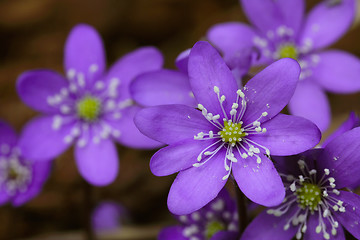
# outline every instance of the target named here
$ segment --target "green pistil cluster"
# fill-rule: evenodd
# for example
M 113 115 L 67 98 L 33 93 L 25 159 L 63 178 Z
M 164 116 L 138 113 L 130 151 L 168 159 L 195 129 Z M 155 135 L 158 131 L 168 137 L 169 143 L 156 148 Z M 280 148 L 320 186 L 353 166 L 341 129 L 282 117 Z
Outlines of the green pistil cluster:
M 101 102 L 97 98 L 90 96 L 86 96 L 77 103 L 77 113 L 79 117 L 87 121 L 92 121 L 96 120 L 100 112 L 101 106 Z
M 205 233 L 206 239 L 209 239 L 218 232 L 226 229 L 225 228 L 225 227 L 223 223 L 216 221 L 211 221 L 213 222 L 208 223 L 206 227 L 206 231 Z
M 242 129 L 242 124 L 240 123 L 234 123 L 230 121 L 224 121 L 224 126 L 222 131 L 220 131 L 220 135 L 223 141 L 232 144 L 234 144 L 241 140 L 242 137 L 246 136 L 246 134 Z
M 297 60 L 298 56 L 298 52 L 295 46 L 291 44 L 287 45 L 281 46 L 278 52 L 280 58 L 291 58 Z
M 317 185 L 309 183 L 304 183 L 302 187 L 297 189 L 296 191 L 297 199 L 298 202 L 302 208 L 307 208 L 307 207 L 312 211 L 316 210 L 319 203 L 320 203 L 321 199 L 321 191 L 319 187 Z
M 19 178 L 20 176 L 16 168 L 10 167 L 8 173 L 8 179 L 13 180 L 15 180 Z

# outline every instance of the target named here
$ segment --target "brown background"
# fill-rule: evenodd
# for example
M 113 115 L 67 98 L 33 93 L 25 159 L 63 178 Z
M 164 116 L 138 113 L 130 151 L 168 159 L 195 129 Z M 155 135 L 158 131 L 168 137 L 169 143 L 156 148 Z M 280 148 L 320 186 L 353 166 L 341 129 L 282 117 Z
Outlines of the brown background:
M 36 68 L 49 68 L 62 72 L 63 50 L 65 40 L 71 28 L 78 23 L 84 22 L 93 25 L 102 35 L 107 52 L 107 60 L 110 65 L 122 55 L 140 46 L 153 45 L 163 51 L 167 68 L 174 68 L 174 60 L 178 53 L 191 46 L 205 35 L 208 28 L 216 23 L 230 21 L 246 21 L 237 1 L 232 0 L 68 0 L 0 0 L 0 118 L 6 120 L 19 131 L 26 122 L 37 114 L 20 102 L 15 90 L 16 77 L 23 71 Z M 24 237 L 57 235 L 61 233 L 77 231 L 83 228 L 87 205 L 90 201 L 93 205 L 104 199 L 111 199 L 122 203 L 130 212 L 131 220 L 120 233 L 121 239 L 144 239 L 143 234 L 153 240 L 160 226 L 172 223 L 172 219 L 166 208 L 166 199 L 168 190 L 174 176 L 164 177 L 155 177 L 149 172 L 148 163 L 152 152 L 132 150 L 119 146 L 119 153 L 121 161 L 121 171 L 115 183 L 103 188 L 95 188 L 84 190 L 85 184 L 79 175 L 73 160 L 72 149 L 58 158 L 55 163 L 54 170 L 42 193 L 36 199 L 17 209 L 6 206 L 0 207 L 0 239 L 15 239 Z M 351 110 L 360 111 L 359 94 L 350 95 L 330 95 L 334 118 L 332 129 L 341 123 Z M 360 57 L 360 29 L 354 28 L 332 47 L 349 51 Z M 82 236 L 70 233 L 69 239 L 78 239 Z M 319 1 L 307 1 L 311 6 Z M 57 238 L 64 240 L 65 236 Z

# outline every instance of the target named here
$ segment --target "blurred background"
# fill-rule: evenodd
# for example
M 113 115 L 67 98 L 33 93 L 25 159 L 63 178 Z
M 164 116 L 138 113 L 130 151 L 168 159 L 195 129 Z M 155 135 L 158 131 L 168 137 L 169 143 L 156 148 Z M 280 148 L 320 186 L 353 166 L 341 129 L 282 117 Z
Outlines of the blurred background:
M 104 0 L 100 1 L 90 0 L 0 0 L 0 118 L 12 124 L 18 132 L 25 123 L 37 114 L 21 102 L 16 93 L 15 88 L 17 76 L 24 71 L 39 68 L 49 68 L 63 73 L 63 49 L 66 38 L 72 27 L 79 23 L 87 23 L 94 26 L 103 38 L 107 54 L 108 66 L 124 54 L 141 46 L 152 45 L 157 47 L 164 53 L 166 68 L 174 68 L 174 60 L 180 52 L 190 47 L 204 36 L 209 27 L 217 23 L 229 21 L 247 21 L 237 0 Z M 71 149 L 54 161 L 53 172 L 40 195 L 25 205 L 15 209 L 9 205 L 0 207 L 0 239 L 83 239 L 85 229 L 89 227 L 89 217 L 93 208 L 103 201 L 111 201 L 121 205 L 127 210 L 113 216 L 122 222 L 118 229 L 109 233 L 101 233 L 99 239 L 156 239 L 157 233 L 163 226 L 176 224 L 166 207 L 167 192 L 175 176 L 161 177 L 152 176 L 148 166 L 152 151 L 140 151 L 118 146 L 120 158 L 120 173 L 114 184 L 101 188 L 89 187 L 78 174 Z M 360 113 L 360 94 L 344 95 L 335 95 L 329 94 L 334 118 L 330 129 L 326 135 L 338 126 L 348 115 L 351 110 Z M 360 28 L 354 27 L 332 47 L 351 52 L 360 58 Z M 319 1 L 306 1 L 309 9 Z

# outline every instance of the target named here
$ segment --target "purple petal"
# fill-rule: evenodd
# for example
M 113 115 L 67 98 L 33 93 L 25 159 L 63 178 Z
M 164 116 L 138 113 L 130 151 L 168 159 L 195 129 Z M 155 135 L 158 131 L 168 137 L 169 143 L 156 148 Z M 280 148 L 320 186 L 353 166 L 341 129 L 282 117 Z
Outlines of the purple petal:
M 106 77 L 107 81 L 109 81 L 114 78 L 118 78 L 120 81 L 120 86 L 118 89 L 119 95 L 122 99 L 131 98 L 129 90 L 129 85 L 131 81 L 141 74 L 148 72 L 158 70 L 162 68 L 163 62 L 163 57 L 160 51 L 153 47 L 142 47 L 127 54 L 119 59 L 110 69 Z
M 291 114 L 303 117 L 315 123 L 323 133 L 327 129 L 330 123 L 331 115 L 331 111 L 329 103 L 326 95 L 324 91 L 315 83 L 311 82 L 311 79 L 305 79 L 307 80 L 300 81 L 292 98 L 288 106 Z
M 180 53 L 177 57 L 175 63 L 178 69 L 185 74 L 188 74 L 188 63 L 189 55 L 191 51 L 191 49 L 187 49 Z
M 189 75 L 191 88 L 198 103 L 202 104 L 210 113 L 222 115 L 222 109 L 217 95 L 214 91 L 215 86 L 220 89 L 220 95 L 225 95 L 226 99 L 224 109 L 231 109 L 231 105 L 236 101 L 236 92 L 238 88 L 237 84 L 231 72 L 217 51 L 207 42 L 199 41 L 194 46 L 191 51 L 189 58 Z
M 134 121 L 134 117 L 137 112 L 141 109 L 139 106 L 132 106 L 125 109 L 121 112 L 122 116 L 119 120 L 108 121 L 108 123 L 121 133 L 116 139 L 120 144 L 133 148 L 146 149 L 151 149 L 158 148 L 165 145 L 148 137 L 141 133 L 135 125 Z
M 151 107 L 140 110 L 134 119 L 136 125 L 143 134 L 157 141 L 168 144 L 174 143 L 186 139 L 193 139 L 195 135 L 201 132 L 209 132 L 210 130 L 214 130 L 215 127 L 210 124 L 205 118 L 199 110 L 183 105 L 177 105 L 164 105 Z
M 307 223 L 307 229 L 304 235 L 303 239 L 305 240 L 324 239 L 325 239 L 322 232 L 318 233 L 316 232 L 316 228 L 319 224 L 319 218 L 318 213 L 314 213 L 316 214 L 309 214 L 308 220 Z M 335 236 L 331 234 L 331 225 L 328 220 L 323 218 L 323 220 L 326 225 L 326 231 L 329 235 L 329 240 L 345 240 L 345 236 L 343 230 L 344 229 L 340 226 L 335 230 L 337 230 L 337 234 Z
M 290 1 L 286 0 L 279 0 L 275 1 L 271 0 L 241 0 L 242 6 L 246 15 L 251 22 L 259 29 L 265 34 L 271 30 L 276 31 L 278 27 L 283 26 L 287 26 L 294 30 L 295 35 L 298 31 L 302 22 L 305 8 L 304 0 L 294 0 Z
M 49 160 L 56 157 L 66 150 L 70 145 L 69 143 L 65 142 L 65 137 L 69 134 L 73 124 L 62 125 L 60 129 L 54 129 L 53 124 L 55 116 L 41 116 L 32 120 L 26 124 L 20 136 L 19 142 L 18 144 L 21 150 L 22 155 L 27 159 L 36 161 L 41 160 Z
M 115 229 L 119 229 L 121 226 L 121 220 L 125 218 L 126 218 L 127 213 L 125 208 L 115 202 L 109 201 L 103 201 L 98 205 L 92 213 L 91 219 L 92 221 L 92 225 L 95 231 L 99 232 L 115 230 Z
M 334 212 L 335 216 L 336 214 L 336 218 L 346 229 L 346 230 L 350 232 L 355 238 L 360 239 L 360 226 L 359 228 L 360 220 L 360 196 L 354 193 L 344 191 L 340 191 L 340 195 L 335 197 L 338 199 L 344 202 L 343 206 L 345 207 L 345 212 Z
M 210 28 L 207 34 L 207 37 L 211 43 L 219 49 L 220 49 L 224 56 L 229 57 L 234 55 L 239 54 L 244 50 L 242 49 L 252 48 L 254 44 L 253 40 L 255 36 L 254 30 L 249 26 L 245 24 L 234 22 L 230 22 L 228 23 L 224 23 L 218 24 Z
M 331 170 L 331 174 L 336 180 L 336 184 L 337 188 L 349 187 L 360 183 L 360 175 L 358 174 L 360 171 L 360 163 L 359 165 L 360 154 L 359 147 L 360 149 L 360 144 L 359 140 L 360 136 L 360 127 L 357 127 L 339 136 L 327 144 L 321 156 L 319 157 L 318 162 L 320 168 L 323 169 L 327 168 Z
M 76 73 L 75 77 L 76 76 L 84 75 L 86 81 L 91 82 L 96 80 L 103 74 L 105 67 L 106 63 L 105 54 L 103 43 L 101 38 L 97 31 L 93 27 L 89 25 L 83 24 L 79 24 L 72 29 L 67 39 L 65 47 L 65 56 L 64 61 L 65 69 L 69 77 L 72 78 L 72 74 Z
M 234 231 L 220 231 L 218 232 L 211 237 L 210 240 L 234 240 L 238 239 L 239 233 Z
M 130 87 L 130 91 L 134 100 L 138 103 L 144 106 L 153 106 L 165 104 L 182 104 L 196 107 L 196 103 L 191 91 L 189 80 L 188 76 L 183 73 L 178 71 L 168 70 L 159 70 L 157 71 L 151 72 L 143 74 L 138 77 L 131 83 Z
M 0 206 L 5 204 L 11 199 L 9 195 L 8 194 L 5 189 L 0 189 Z
M 75 151 L 75 155 L 76 161 L 79 171 L 83 178 L 91 184 L 97 186 L 104 186 L 109 184 L 113 182 L 118 174 L 119 166 L 119 161 L 115 145 L 110 139 L 102 139 L 99 143 L 95 143 L 92 141 L 88 141 L 86 145 L 83 147 L 76 146 Z
M 247 227 L 242 235 L 241 240 L 253 240 L 257 239 L 262 240 L 273 240 L 275 235 L 277 240 L 291 240 L 295 235 L 297 228 L 292 226 L 292 224 L 288 230 L 283 229 L 286 224 L 293 215 L 297 209 L 297 205 L 287 210 L 289 211 L 280 217 L 278 217 L 269 214 L 265 211 L 259 214 Z
M 1 146 L 7 145 L 6 146 L 5 148 L 10 147 L 10 148 L 14 146 L 17 142 L 17 136 L 14 130 L 9 124 L 4 121 L 0 120 L 0 152 L 4 151 L 1 148 Z
M 47 70 L 34 70 L 25 72 L 20 75 L 17 80 L 17 90 L 18 94 L 23 102 L 32 108 L 38 111 L 46 113 L 58 113 L 60 109 L 52 107 L 49 103 L 49 97 L 52 97 L 60 93 L 60 89 L 68 87 L 68 83 L 62 76 L 57 73 L 53 71 Z
M 17 194 L 12 200 L 12 205 L 16 207 L 17 207 L 24 204 L 29 201 L 35 197 L 40 193 L 45 182 L 47 180 L 51 170 L 52 162 L 37 162 L 33 164 L 32 169 L 32 181 L 28 188 L 25 192 Z
M 261 127 L 267 129 L 266 133 L 259 134 L 248 136 L 251 140 L 263 146 L 267 147 L 272 155 L 279 155 L 281 156 L 298 154 L 311 148 L 318 144 L 321 138 L 321 133 L 315 124 L 306 119 L 299 117 L 281 114 L 278 114 L 277 116 L 271 119 L 266 122 L 261 124 Z
M 200 153 L 207 147 L 211 145 L 214 141 L 187 139 L 186 140 L 176 143 L 161 149 L 152 156 L 150 163 L 150 168 L 153 174 L 157 176 L 164 176 L 172 174 L 176 172 L 184 170 L 190 167 L 197 162 L 197 158 Z
M 356 127 L 359 127 L 360 125 L 360 118 L 353 112 L 351 112 L 348 119 L 340 126 L 329 136 L 328 136 L 322 144 L 322 147 L 324 147 L 330 142 L 337 137 L 346 132 Z
M 260 153 L 259 156 L 261 159 L 261 163 L 257 165 L 257 161 L 256 157 L 250 157 L 244 159 L 237 154 L 234 155 L 238 160 L 238 162 L 233 164 L 233 168 L 232 172 L 237 183 L 242 192 L 252 201 L 259 204 L 266 206 L 274 206 L 280 204 L 283 200 L 285 195 L 285 191 L 284 186 L 279 175 L 270 159 L 269 159 L 264 155 Z
M 318 82 L 323 88 L 329 91 L 336 93 L 351 93 L 356 92 L 360 90 L 360 60 L 355 56 L 349 53 L 343 51 L 337 50 L 328 50 L 318 54 L 320 60 L 317 66 L 312 70 L 313 72 L 312 78 Z
M 333 6 L 329 6 L 328 1 L 323 1 L 312 9 L 306 18 L 300 39 L 300 45 L 307 45 L 314 49 L 324 48 L 332 44 L 338 40 L 348 29 L 351 25 L 354 19 L 355 11 L 355 0 L 342 0 L 337 4 Z
M 183 215 L 191 213 L 199 209 L 204 206 L 216 197 L 227 181 L 222 179 L 227 173 L 224 167 L 225 150 L 220 150 L 213 158 L 203 165 L 199 167 L 193 167 L 179 173 L 173 183 L 168 196 L 168 207 L 171 212 L 178 215 Z
M 268 116 L 259 120 L 262 122 L 275 116 L 287 105 L 295 90 L 299 78 L 300 70 L 299 64 L 293 59 L 285 58 L 287 59 L 282 59 L 275 62 L 253 77 L 246 85 L 244 89 L 245 98 L 247 99 L 247 107 L 243 119 L 244 123 L 248 124 L 251 123 L 260 117 L 263 112 L 267 112 Z
M 183 227 L 179 226 L 170 226 L 172 227 L 167 227 L 161 230 L 160 234 L 159 232 L 158 240 L 188 240 L 188 238 L 184 236 L 182 232 L 183 232 Z

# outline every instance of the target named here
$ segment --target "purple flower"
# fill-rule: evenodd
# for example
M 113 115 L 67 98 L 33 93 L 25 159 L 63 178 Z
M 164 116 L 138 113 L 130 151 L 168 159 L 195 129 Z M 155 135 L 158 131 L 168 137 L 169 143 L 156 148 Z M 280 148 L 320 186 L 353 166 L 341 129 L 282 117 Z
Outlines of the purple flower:
M 298 155 L 287 157 L 278 157 L 274 158 L 279 171 L 286 187 L 286 196 L 284 202 L 280 205 L 263 212 L 253 220 L 245 231 L 241 239 L 243 240 L 252 239 L 274 239 L 270 236 L 276 236 L 280 240 L 291 239 L 294 235 L 298 240 L 303 236 L 303 240 L 322 239 L 345 239 L 343 227 L 359 240 L 360 236 L 360 196 L 344 189 L 360 182 L 360 159 L 359 146 L 360 128 L 358 127 L 343 134 L 337 137 L 330 142 L 322 149 L 313 149 Z
M 30 159 L 39 160 L 46 160 L 58 156 L 75 142 L 75 157 L 81 175 L 90 183 L 96 185 L 106 185 L 110 183 L 116 178 L 119 166 L 116 148 L 112 140 L 116 140 L 123 145 L 136 148 L 150 148 L 159 147 L 160 144 L 144 136 L 138 131 L 133 122 L 133 116 L 140 109 L 131 98 L 128 87 L 131 80 L 141 73 L 162 68 L 163 58 L 156 48 L 148 47 L 141 48 L 126 55 L 116 62 L 109 71 L 105 74 L 105 55 L 101 39 L 96 30 L 90 26 L 82 24 L 74 27 L 67 40 L 65 48 L 65 67 L 67 79 L 57 73 L 50 70 L 34 70 L 23 73 L 18 79 L 17 88 L 20 97 L 26 104 L 45 115 L 36 118 L 26 125 L 23 138 L 19 143 L 23 150 L 23 155 Z
M 197 103 L 191 90 L 188 73 L 188 60 L 190 49 L 188 49 L 180 54 L 177 58 L 175 63 L 178 69 L 176 70 L 163 69 L 145 73 L 138 76 L 130 85 L 130 91 L 133 98 L 137 103 L 143 106 L 153 106 L 165 104 L 184 104 L 189 106 L 196 107 Z M 237 81 L 238 81 L 239 86 L 242 86 L 241 79 L 247 72 L 251 62 L 249 55 L 245 54 L 235 59 L 231 62 L 227 63 Z M 231 69 L 233 65 L 235 69 Z
M 340 125 L 332 134 L 327 137 L 321 145 L 324 147 L 330 142 L 337 137 L 342 134 L 356 127 L 359 127 L 360 125 L 360 118 L 353 112 L 351 112 L 347 120 Z
M 223 52 L 225 58 L 230 58 L 244 49 L 256 47 L 262 56 L 253 65 L 266 65 L 278 59 L 286 57 L 297 59 L 301 67 L 300 81 L 289 104 L 289 109 L 292 114 L 304 117 L 313 121 L 323 131 L 328 128 L 331 117 L 331 111 L 325 90 L 336 93 L 352 93 L 360 90 L 360 61 L 356 56 L 340 50 L 323 50 L 342 36 L 350 26 L 354 18 L 355 12 L 355 0 L 344 0 L 336 4 L 331 1 L 323 1 L 315 7 L 304 18 L 305 0 L 280 0 L 276 1 L 270 0 L 241 0 L 242 6 L 248 18 L 254 27 L 235 22 L 218 24 L 211 28 L 207 35 L 208 39 Z
M 13 130 L 9 125 L 2 121 L 0 121 L 0 205 L 11 202 L 13 206 L 19 206 L 29 201 L 41 192 L 43 184 L 47 179 L 51 169 L 51 162 L 37 162 L 35 163 L 23 157 L 20 149 L 17 144 L 18 142 L 18 138 Z
M 243 89 L 239 89 L 237 84 L 231 72 L 216 50 L 208 42 L 197 42 L 191 51 L 189 58 L 189 70 L 190 85 L 195 98 L 198 103 L 198 109 L 179 104 L 156 106 L 141 110 L 135 117 L 135 123 L 142 133 L 156 140 L 169 145 L 155 153 L 151 160 L 150 165 L 152 173 L 158 176 L 162 176 L 180 172 L 171 187 L 168 198 L 168 206 L 171 212 L 178 215 L 188 214 L 202 207 L 215 198 L 224 185 L 232 172 L 240 188 L 248 198 L 257 203 L 268 206 L 276 205 L 282 201 L 285 193 L 281 180 L 269 157 L 270 153 L 276 155 L 286 155 L 299 153 L 314 146 L 320 140 L 320 133 L 317 127 L 308 120 L 298 117 L 278 114 L 285 106 L 291 97 L 295 89 L 300 69 L 296 61 L 289 59 L 283 59 L 271 65 L 251 79 Z
M 238 216 L 235 202 L 224 188 L 216 198 L 199 210 L 187 215 L 180 215 L 176 217 L 180 223 L 180 225 L 164 228 L 159 235 L 158 240 L 203 240 L 207 239 L 212 240 L 228 240 L 237 239 L 238 234 Z
M 96 232 L 106 232 L 116 230 L 121 228 L 122 222 L 123 220 L 127 218 L 127 212 L 125 208 L 119 204 L 115 202 L 109 201 L 103 201 L 95 208 L 92 214 L 92 225 Z

